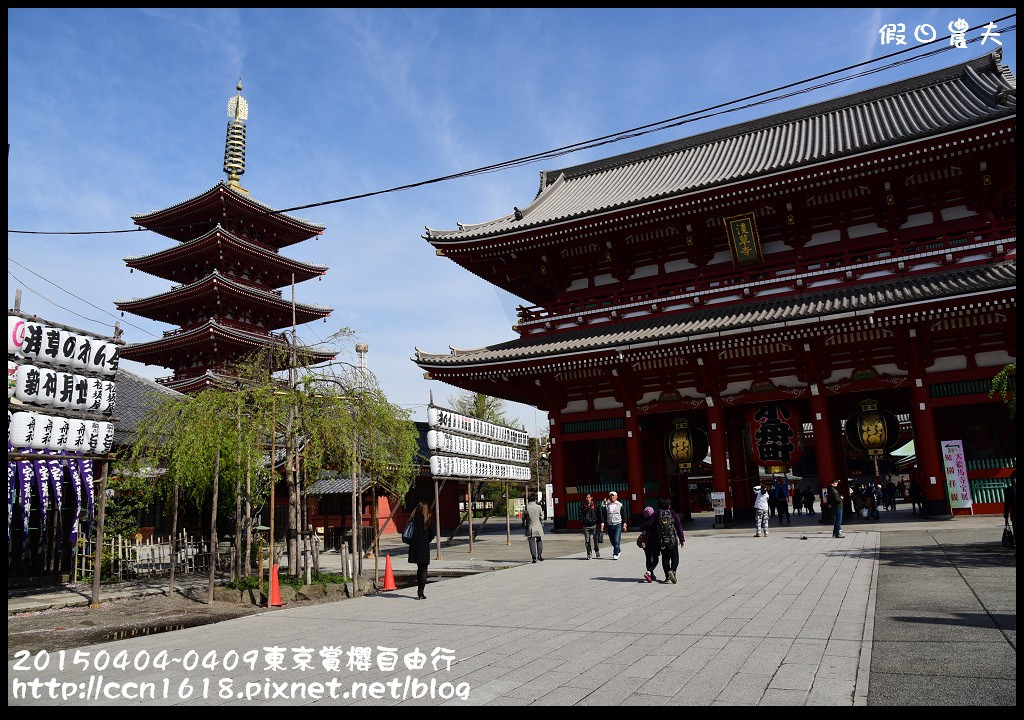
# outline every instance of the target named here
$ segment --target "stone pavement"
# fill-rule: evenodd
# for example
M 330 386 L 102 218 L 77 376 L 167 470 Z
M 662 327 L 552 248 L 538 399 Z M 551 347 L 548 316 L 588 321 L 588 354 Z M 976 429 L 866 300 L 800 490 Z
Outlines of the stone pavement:
M 504 564 L 509 569 L 430 582 L 422 602 L 411 588 L 339 602 L 290 608 L 186 630 L 92 646 L 89 653 L 125 651 L 130 659 L 164 652 L 180 661 L 162 669 L 125 672 L 72 668 L 61 674 L 62 681 L 102 684 L 110 693 L 99 697 L 84 683 L 74 704 L 309 704 L 332 678 L 341 682 L 337 699 L 319 699 L 320 704 L 529 704 L 818 705 L 975 704 L 1016 705 L 1016 562 L 998 546 L 1001 518 L 920 519 L 906 511 L 874 524 L 846 524 L 846 539 L 832 539 L 831 528 L 802 517 L 760 539 L 748 528 L 688 530 L 677 583 L 642 583 L 643 555 L 628 534 L 621 559 L 586 560 L 579 534 L 547 534 L 544 563 L 530 564 L 525 539 L 514 531 L 511 545 L 488 528 L 470 560 L 465 545 L 444 549 L 444 560 L 432 562 L 431 571 Z M 371 669 L 349 668 L 342 652 L 340 670 L 324 670 L 323 648 L 372 648 Z M 224 661 L 231 650 L 260 656 L 255 666 L 188 668 L 189 650 Z M 379 648 L 396 648 L 400 659 L 418 647 L 428 658 L 424 669 L 379 669 Z M 15 682 L 53 675 L 9 667 L 9 704 L 56 704 L 53 700 L 14 695 Z M 126 701 L 109 687 L 126 680 L 155 683 L 155 697 Z M 267 648 L 282 648 L 286 670 L 267 670 Z M 456 660 L 435 670 L 428 657 L 437 648 L 449 649 Z M 396 569 L 408 569 L 402 546 L 391 557 Z M 304 669 L 296 650 L 312 651 L 311 667 Z M 378 700 L 365 694 L 371 686 L 353 684 L 380 682 Z M 443 696 L 427 693 L 430 681 Z

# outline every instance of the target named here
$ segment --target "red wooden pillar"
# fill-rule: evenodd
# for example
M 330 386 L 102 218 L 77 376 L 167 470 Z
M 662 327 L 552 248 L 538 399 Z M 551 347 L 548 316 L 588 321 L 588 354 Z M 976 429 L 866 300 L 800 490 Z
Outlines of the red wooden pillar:
M 553 523 L 555 530 L 564 530 L 567 522 L 567 512 L 565 472 L 565 453 L 560 420 L 557 415 L 550 414 L 550 436 L 551 442 L 550 463 L 551 479 L 555 504 Z
M 725 521 L 731 520 L 732 510 L 732 500 L 729 491 L 729 478 L 727 458 L 727 438 L 725 428 L 725 417 L 718 398 L 714 398 L 707 411 L 709 439 L 712 469 L 712 492 L 725 492 L 726 504 Z
M 835 428 L 828 410 L 826 397 L 821 394 L 821 386 L 817 383 L 812 383 L 811 388 L 810 408 L 814 439 L 815 454 L 819 480 L 819 490 L 828 487 L 834 477 L 839 477 L 841 481 L 845 479 L 845 473 L 840 473 L 836 444 L 836 437 Z
M 923 495 L 924 514 L 929 515 L 950 515 L 950 510 L 946 498 L 944 469 L 942 464 L 940 444 L 936 434 L 934 417 L 915 330 L 911 329 L 910 334 L 910 364 L 911 399 L 912 405 L 911 412 L 916 453 L 920 472 L 919 482 Z
M 628 476 L 628 484 L 630 516 L 629 525 L 634 527 L 639 525 L 642 520 L 644 503 L 644 479 L 643 470 L 642 447 L 637 409 L 635 405 L 631 408 L 627 407 L 625 421 Z
M 727 494 L 727 504 L 731 502 L 733 519 L 737 521 L 749 520 L 753 518 L 753 497 L 751 489 L 755 482 L 751 482 L 747 475 L 756 474 L 756 468 L 751 469 L 747 460 L 746 450 L 744 446 L 742 430 L 742 419 L 734 416 L 727 430 L 726 437 L 728 449 L 728 458 L 732 459 L 730 477 L 731 493 Z

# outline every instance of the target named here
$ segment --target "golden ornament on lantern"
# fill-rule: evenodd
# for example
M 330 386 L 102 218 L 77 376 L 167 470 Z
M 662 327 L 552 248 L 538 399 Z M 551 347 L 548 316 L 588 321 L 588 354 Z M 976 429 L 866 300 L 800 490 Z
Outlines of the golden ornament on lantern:
M 854 447 L 865 451 L 870 457 L 886 455 L 900 445 L 898 418 L 890 411 L 879 409 L 877 401 L 868 399 L 860 403 L 860 411 L 849 417 L 845 422 L 845 433 L 849 441 Z
M 708 442 L 706 434 L 701 428 L 691 427 L 689 421 L 685 419 L 678 419 L 673 422 L 674 429 L 666 438 L 666 449 L 671 460 L 677 464 L 680 473 L 689 473 L 695 465 L 703 461 L 708 451 Z

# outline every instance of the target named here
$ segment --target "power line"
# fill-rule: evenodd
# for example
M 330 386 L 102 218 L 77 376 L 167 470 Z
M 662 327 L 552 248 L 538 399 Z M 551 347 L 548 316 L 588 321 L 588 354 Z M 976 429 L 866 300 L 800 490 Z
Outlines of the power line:
M 896 61 L 880 67 L 863 71 L 774 97 L 765 96 L 899 56 L 949 40 L 953 35 L 947 35 L 917 46 L 913 46 L 875 58 L 747 96 L 663 120 L 553 149 L 469 170 L 380 190 L 280 209 L 254 213 L 252 217 L 262 217 L 346 202 L 420 187 L 445 181 L 495 172 L 610 144 L 721 115 L 779 101 L 855 79 L 878 73 L 959 48 L 949 45 Z M 147 228 L 98 231 L 44 231 L 8 230 L 9 234 L 80 235 L 140 232 Z M 966 33 L 1015 17 L 1014 13 L 966 29 Z M 166 230 L 193 225 L 187 224 L 159 226 L 158 230 Z M 985 40 L 983 35 L 964 41 L 969 44 Z M 999 30 L 1000 34 L 1015 31 L 1016 25 Z M 758 98 L 762 99 L 734 107 L 730 106 Z
M 65 311 L 90 322 L 105 326 L 114 327 L 112 323 L 96 320 L 85 316 L 61 305 L 35 290 L 22 281 L 10 271 L 8 269 L 8 274 L 18 283 L 26 289 L 39 297 L 43 300 Z
M 100 311 L 111 316 L 127 325 L 146 333 L 154 337 L 158 337 L 155 334 L 120 318 L 112 313 L 82 298 L 18 262 L 9 256 L 8 261 L 13 263 L 62 291 Z M 32 290 L 33 293 L 45 299 L 58 307 L 63 307 Z M 107 325 L 113 325 L 110 323 L 105 323 L 101 322 L 98 324 Z M 80 317 L 85 317 L 71 311 L 67 311 L 72 312 Z M 95 320 L 92 322 L 100 322 Z

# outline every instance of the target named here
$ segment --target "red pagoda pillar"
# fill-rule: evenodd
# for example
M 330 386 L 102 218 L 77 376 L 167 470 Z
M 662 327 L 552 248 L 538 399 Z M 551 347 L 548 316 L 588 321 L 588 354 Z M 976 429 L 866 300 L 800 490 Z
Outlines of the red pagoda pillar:
M 713 402 L 709 403 L 707 412 L 712 470 L 712 492 L 725 492 L 726 504 L 725 521 L 731 520 L 732 510 L 732 501 L 729 491 L 729 480 L 726 445 L 727 441 L 725 429 L 725 417 L 718 398 L 708 398 Z
M 641 523 L 644 504 L 644 482 L 642 452 L 638 413 L 636 406 L 633 405 L 626 410 L 625 426 L 627 431 L 626 440 L 628 476 L 628 485 L 630 516 L 629 525 L 637 527 Z
M 941 456 L 940 444 L 936 434 L 934 417 L 932 409 L 916 330 L 910 329 L 909 364 L 912 406 L 911 411 L 916 453 L 920 472 L 919 482 L 922 490 L 924 513 L 928 515 L 949 515 L 950 511 L 946 499 L 944 472 Z

